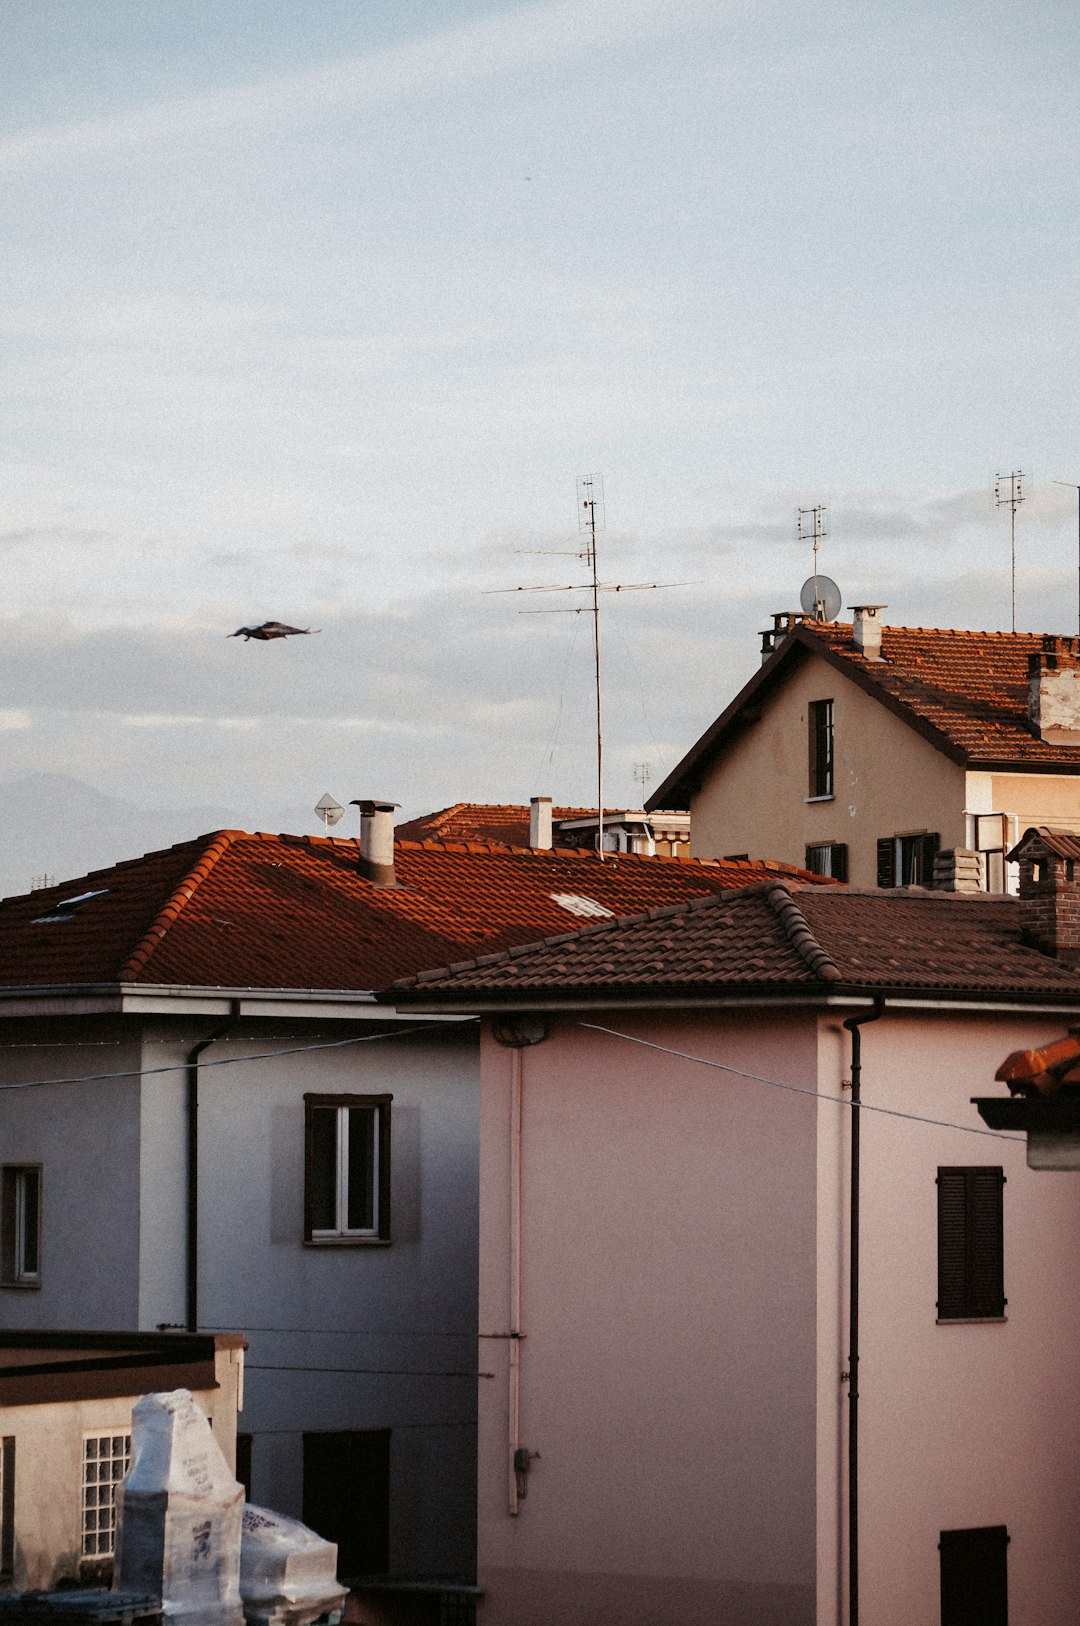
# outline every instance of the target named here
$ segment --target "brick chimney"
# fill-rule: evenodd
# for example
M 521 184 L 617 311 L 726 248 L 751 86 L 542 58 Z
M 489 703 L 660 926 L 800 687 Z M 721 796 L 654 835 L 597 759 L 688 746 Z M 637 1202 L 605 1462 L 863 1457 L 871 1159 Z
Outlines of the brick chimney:
M 1042 649 L 1029 656 L 1028 716 L 1033 730 L 1041 740 L 1051 744 L 1080 746 L 1080 639 L 1046 634 L 1042 641 Z
M 394 853 L 394 811 L 399 805 L 385 800 L 353 800 L 350 804 L 358 807 L 361 815 L 361 826 L 359 872 L 378 887 L 394 887 L 398 885 L 395 872 Z
M 1032 827 L 1027 830 L 1008 857 L 1019 864 L 1020 917 L 1023 941 L 1061 960 L 1080 963 L 1080 834 L 1047 827 Z
M 853 638 L 856 649 L 862 653 L 868 661 L 876 663 L 884 659 L 881 653 L 882 625 L 879 619 L 879 612 L 888 606 L 882 604 L 851 606 L 853 617 Z

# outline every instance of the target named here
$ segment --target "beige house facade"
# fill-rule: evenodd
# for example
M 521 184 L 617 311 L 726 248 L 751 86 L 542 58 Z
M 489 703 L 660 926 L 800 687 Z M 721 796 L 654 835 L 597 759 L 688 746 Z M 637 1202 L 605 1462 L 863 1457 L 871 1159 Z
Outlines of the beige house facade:
M 1040 824 L 1080 831 L 1080 733 L 1032 720 L 1031 701 L 1051 662 L 1080 663 L 1074 640 L 919 629 L 882 628 L 876 654 L 866 653 L 858 613 L 851 627 L 798 622 L 770 643 L 761 669 L 650 799 L 650 807 L 691 806 L 693 855 L 700 859 L 762 852 L 859 885 L 933 884 L 935 854 L 948 850 L 977 853 L 978 884 L 987 891 L 1015 891 L 1016 876 L 1005 857 L 1026 827 Z M 1068 664 L 1049 668 L 1051 677 L 1080 675 Z

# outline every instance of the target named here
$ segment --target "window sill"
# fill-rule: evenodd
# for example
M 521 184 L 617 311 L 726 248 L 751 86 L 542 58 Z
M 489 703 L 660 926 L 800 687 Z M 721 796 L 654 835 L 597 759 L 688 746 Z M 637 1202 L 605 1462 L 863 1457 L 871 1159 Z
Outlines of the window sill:
M 389 1247 L 392 1243 L 392 1238 L 372 1237 L 321 1237 L 319 1238 L 304 1238 L 303 1247 L 314 1249 Z
M 31 1291 L 40 1291 L 42 1284 L 38 1278 L 37 1280 L 14 1281 L 0 1281 L 0 1290 Z
M 936 1318 L 936 1324 L 945 1326 L 958 1325 L 1004 1324 L 1009 1320 L 1006 1315 L 1001 1316 Z
M 835 800 L 835 793 L 827 793 L 827 794 L 815 796 L 810 796 L 804 799 L 804 804 L 808 805 L 813 803 L 830 802 Z

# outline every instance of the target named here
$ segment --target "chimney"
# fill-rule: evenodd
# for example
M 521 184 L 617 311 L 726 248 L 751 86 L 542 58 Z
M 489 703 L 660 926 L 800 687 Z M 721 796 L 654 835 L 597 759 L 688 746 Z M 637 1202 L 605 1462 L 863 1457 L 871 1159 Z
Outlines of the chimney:
M 977 851 L 960 848 L 940 849 L 934 856 L 932 885 L 934 890 L 971 893 L 983 891 L 983 858 Z
M 397 886 L 394 861 L 394 811 L 400 804 L 377 800 L 354 800 L 350 804 L 358 807 L 361 815 L 361 824 L 359 872 L 378 887 L 392 888 Z
M 856 649 L 862 653 L 868 661 L 876 663 L 884 659 L 881 653 L 882 627 L 877 613 L 888 606 L 881 604 L 868 604 L 849 607 L 853 610 L 853 638 Z
M 808 617 L 804 613 L 793 611 L 783 611 L 772 613 L 773 627 L 761 632 L 761 665 L 765 664 L 773 653 L 781 646 L 790 631 Z
M 530 801 L 529 848 L 540 850 L 552 849 L 552 802 L 550 796 L 533 796 Z
M 1030 655 L 1028 666 L 1028 717 L 1033 730 L 1041 740 L 1050 744 L 1080 746 L 1080 639 L 1047 635 L 1042 639 L 1042 649 Z
M 1020 922 L 1023 941 L 1045 953 L 1071 963 L 1080 963 L 1080 836 L 1073 832 L 1045 827 L 1028 828 L 1008 858 L 1019 863 Z

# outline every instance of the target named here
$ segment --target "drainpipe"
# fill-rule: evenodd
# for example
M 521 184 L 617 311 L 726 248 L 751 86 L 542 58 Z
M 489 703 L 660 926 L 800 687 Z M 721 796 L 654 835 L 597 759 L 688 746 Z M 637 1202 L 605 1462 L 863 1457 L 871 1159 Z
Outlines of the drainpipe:
M 196 1332 L 198 1328 L 198 1277 L 199 1243 L 198 1182 L 199 1166 L 199 1058 L 203 1051 L 229 1033 L 237 1024 L 240 1013 L 240 1000 L 234 999 L 229 1001 L 230 1011 L 228 1020 L 210 1035 L 192 1047 L 186 1058 L 186 1302 L 185 1328 L 189 1332 Z
M 848 1451 L 848 1626 L 858 1626 L 859 1613 L 858 1588 L 859 1581 L 858 1550 L 858 1418 L 860 1178 L 861 1027 L 884 1016 L 884 1002 L 878 997 L 870 1014 L 847 1018 L 842 1025 L 851 1033 L 851 1111 L 849 1255 L 849 1317 L 848 1392 L 849 1408 Z

